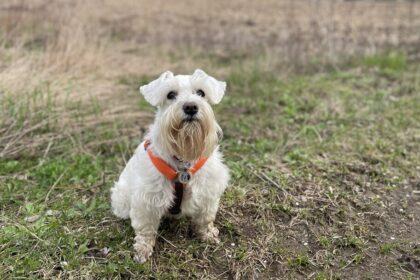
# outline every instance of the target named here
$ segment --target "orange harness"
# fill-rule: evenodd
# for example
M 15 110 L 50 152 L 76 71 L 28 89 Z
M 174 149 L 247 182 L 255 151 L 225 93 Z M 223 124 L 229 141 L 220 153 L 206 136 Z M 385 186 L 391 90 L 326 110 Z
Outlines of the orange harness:
M 147 152 L 150 159 L 158 171 L 164 175 L 168 180 L 172 182 L 175 190 L 175 198 L 174 203 L 168 211 L 172 214 L 179 214 L 181 211 L 181 206 L 183 195 L 183 190 L 185 186 L 193 175 L 207 162 L 207 158 L 203 157 L 198 160 L 195 165 L 185 170 L 177 171 L 168 164 L 162 159 L 154 155 L 150 148 L 148 149 L 151 143 L 149 140 L 146 140 L 144 144 L 144 148 Z

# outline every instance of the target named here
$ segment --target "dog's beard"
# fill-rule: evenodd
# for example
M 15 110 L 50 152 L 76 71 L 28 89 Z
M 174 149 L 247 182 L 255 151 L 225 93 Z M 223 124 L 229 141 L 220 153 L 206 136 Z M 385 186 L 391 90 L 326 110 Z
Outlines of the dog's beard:
M 208 157 L 214 150 L 221 135 L 221 130 L 215 120 L 213 112 L 210 107 L 202 106 L 196 118 L 186 119 L 184 115 L 177 113 L 177 107 L 169 108 L 161 118 L 160 127 L 161 129 L 160 134 L 162 143 L 170 153 L 185 161 L 193 161 L 201 157 Z

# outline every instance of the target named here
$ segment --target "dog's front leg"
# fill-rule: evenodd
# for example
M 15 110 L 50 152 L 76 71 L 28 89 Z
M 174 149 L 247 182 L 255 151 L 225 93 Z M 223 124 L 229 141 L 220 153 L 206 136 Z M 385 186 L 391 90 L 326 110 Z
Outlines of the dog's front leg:
M 163 214 L 161 210 L 149 204 L 147 205 L 139 203 L 132 207 L 130 211 L 131 224 L 135 232 L 134 244 L 135 254 L 134 258 L 138 263 L 143 263 L 151 256 L 153 252 L 153 248 L 155 244 L 156 236 L 157 231 L 159 226 L 160 220 Z
M 221 242 L 218 237 L 220 231 L 214 226 L 214 222 L 218 208 L 219 204 L 219 199 L 214 200 L 208 200 L 204 203 L 202 203 L 200 208 L 198 212 L 191 218 L 195 226 L 195 229 L 200 239 L 206 242 L 217 243 Z

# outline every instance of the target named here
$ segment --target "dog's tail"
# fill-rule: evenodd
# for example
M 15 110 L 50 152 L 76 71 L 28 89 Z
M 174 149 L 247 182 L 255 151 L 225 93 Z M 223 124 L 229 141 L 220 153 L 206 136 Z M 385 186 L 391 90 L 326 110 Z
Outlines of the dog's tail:
M 130 202 L 129 189 L 122 185 L 118 183 L 116 183 L 114 187 L 111 190 L 111 200 L 112 210 L 114 214 L 115 215 L 120 218 L 125 219 L 129 218 L 130 206 Z

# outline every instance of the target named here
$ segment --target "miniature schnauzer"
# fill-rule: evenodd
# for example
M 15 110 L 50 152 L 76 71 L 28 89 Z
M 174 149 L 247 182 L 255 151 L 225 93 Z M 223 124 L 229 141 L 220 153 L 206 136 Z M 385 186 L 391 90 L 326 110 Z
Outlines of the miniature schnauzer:
M 169 71 L 165 72 L 157 79 L 139 88 L 147 102 L 158 108 L 155 119 L 147 135 L 125 167 L 116 184 L 111 190 L 111 200 L 113 213 L 120 218 L 130 218 L 135 234 L 134 242 L 135 260 L 143 264 L 152 254 L 157 232 L 161 218 L 166 215 L 177 217 L 184 215 L 191 218 L 200 239 L 210 242 L 219 243 L 218 230 L 213 224 L 219 204 L 220 198 L 229 183 L 229 169 L 224 165 L 218 144 L 222 134 L 221 128 L 216 121 L 211 105 L 219 103 L 223 98 L 226 88 L 226 83 L 217 80 L 198 68 L 192 75 L 175 75 Z

